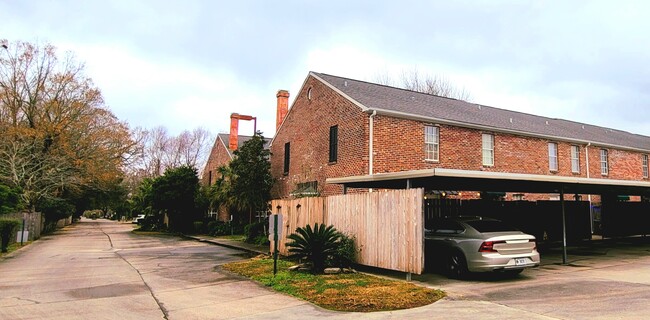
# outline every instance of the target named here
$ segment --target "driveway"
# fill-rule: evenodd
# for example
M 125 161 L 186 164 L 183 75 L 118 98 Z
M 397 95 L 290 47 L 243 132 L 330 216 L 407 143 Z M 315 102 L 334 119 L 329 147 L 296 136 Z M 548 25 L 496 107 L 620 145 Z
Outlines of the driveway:
M 647 319 L 650 315 L 650 243 L 647 239 L 638 238 L 613 241 L 602 241 L 568 248 L 568 265 L 562 265 L 561 248 L 545 249 L 542 254 L 542 265 L 536 269 L 527 270 L 518 277 L 510 279 L 492 275 L 473 275 L 470 279 L 462 281 L 450 280 L 438 275 L 425 275 L 416 277 L 422 284 L 445 290 L 449 296 L 448 300 L 454 301 L 479 302 L 493 305 L 492 314 L 503 308 L 521 311 L 522 317 L 527 318 L 532 314 L 557 319 Z
M 165 235 L 137 235 L 132 233 L 132 225 L 103 220 L 85 220 L 73 226 L 67 227 L 53 236 L 44 237 L 0 262 L 0 319 L 289 319 L 327 318 L 332 319 L 614 319 L 646 319 L 650 311 L 650 249 L 646 243 L 626 243 L 571 249 L 569 266 L 559 265 L 561 255 L 557 249 L 543 254 L 544 265 L 538 269 L 525 271 L 521 276 L 514 279 L 484 276 L 462 281 L 449 280 L 437 275 L 415 276 L 417 283 L 448 291 L 448 298 L 428 306 L 407 310 L 371 313 L 346 313 L 327 311 L 303 301 L 272 291 L 253 282 L 218 271 L 221 264 L 247 257 L 240 251 Z

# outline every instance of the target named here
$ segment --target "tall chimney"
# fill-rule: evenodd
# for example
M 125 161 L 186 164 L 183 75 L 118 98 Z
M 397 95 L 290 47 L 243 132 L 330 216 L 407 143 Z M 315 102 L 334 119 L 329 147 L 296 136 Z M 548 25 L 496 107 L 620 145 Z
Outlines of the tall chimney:
M 277 99 L 277 106 L 276 127 L 276 131 L 278 130 L 288 112 L 288 104 L 289 92 L 286 90 L 279 90 L 276 95 Z
M 230 117 L 231 119 L 230 131 L 229 138 L 229 149 L 233 151 L 237 149 L 238 145 L 238 128 L 239 114 L 235 113 L 232 113 Z

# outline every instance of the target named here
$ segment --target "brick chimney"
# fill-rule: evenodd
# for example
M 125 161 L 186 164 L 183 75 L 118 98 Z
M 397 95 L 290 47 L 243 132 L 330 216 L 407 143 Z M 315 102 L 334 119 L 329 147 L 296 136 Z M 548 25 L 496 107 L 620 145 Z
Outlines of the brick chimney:
M 288 112 L 288 106 L 289 92 L 286 90 L 279 90 L 276 95 L 277 99 L 277 106 L 276 127 L 276 131 L 278 130 Z
M 230 131 L 229 138 L 229 149 L 233 151 L 237 149 L 238 145 L 238 132 L 239 114 L 235 113 L 232 113 L 230 117 L 231 119 Z

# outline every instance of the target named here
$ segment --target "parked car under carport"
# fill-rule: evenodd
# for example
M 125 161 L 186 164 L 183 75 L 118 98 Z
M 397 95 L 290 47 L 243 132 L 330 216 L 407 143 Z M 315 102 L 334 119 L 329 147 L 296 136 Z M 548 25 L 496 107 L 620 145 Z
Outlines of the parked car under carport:
M 469 272 L 487 272 L 498 271 L 515 275 L 527 268 L 536 267 L 540 265 L 540 256 L 537 250 L 535 237 L 524 233 L 496 219 L 477 217 L 456 217 L 435 219 L 428 221 L 425 226 L 425 252 L 428 269 L 442 269 L 446 275 L 452 278 L 461 278 Z

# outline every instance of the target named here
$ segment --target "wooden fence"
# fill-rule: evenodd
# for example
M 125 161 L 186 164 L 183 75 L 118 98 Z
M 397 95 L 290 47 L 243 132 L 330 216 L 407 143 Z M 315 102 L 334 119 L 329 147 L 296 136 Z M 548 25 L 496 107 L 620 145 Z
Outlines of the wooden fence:
M 317 222 L 335 226 L 339 231 L 355 237 L 357 246 L 360 250 L 358 257 L 358 263 L 371 266 L 412 273 L 421 274 L 424 268 L 423 219 L 423 189 L 410 189 L 332 196 L 325 198 L 305 198 L 294 200 L 272 200 L 272 209 L 274 214 L 280 213 L 283 217 L 283 230 L 278 245 L 280 253 L 287 255 L 286 236 L 294 232 L 296 228 Z

